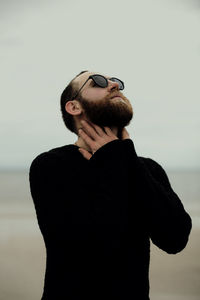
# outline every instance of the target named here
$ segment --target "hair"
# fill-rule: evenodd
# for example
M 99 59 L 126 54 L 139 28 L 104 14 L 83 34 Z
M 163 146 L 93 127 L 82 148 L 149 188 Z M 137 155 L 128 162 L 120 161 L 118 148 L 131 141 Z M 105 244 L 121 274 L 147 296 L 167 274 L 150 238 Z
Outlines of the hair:
M 84 73 L 89 71 L 85 70 L 87 71 L 82 71 L 77 75 L 73 78 L 64 90 L 61 95 L 60 101 L 60 105 L 62 116 L 62 118 L 66 127 L 72 132 L 76 134 L 77 134 L 77 130 L 75 124 L 75 122 L 73 116 L 66 111 L 65 106 L 67 102 L 71 100 L 77 91 L 78 91 L 76 86 L 73 81 L 79 76 Z

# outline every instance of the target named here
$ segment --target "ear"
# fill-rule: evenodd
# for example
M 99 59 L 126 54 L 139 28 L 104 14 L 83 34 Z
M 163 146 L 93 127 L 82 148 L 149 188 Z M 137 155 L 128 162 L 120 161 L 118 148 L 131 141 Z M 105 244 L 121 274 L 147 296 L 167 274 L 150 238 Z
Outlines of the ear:
M 79 102 L 75 100 L 71 101 L 66 102 L 65 109 L 69 114 L 74 115 L 80 115 L 82 112 L 82 108 Z

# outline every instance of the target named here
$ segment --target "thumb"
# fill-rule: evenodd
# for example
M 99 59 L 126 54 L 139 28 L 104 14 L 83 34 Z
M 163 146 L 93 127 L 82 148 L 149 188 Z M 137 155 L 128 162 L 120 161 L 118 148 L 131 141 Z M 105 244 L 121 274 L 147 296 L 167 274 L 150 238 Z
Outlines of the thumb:
M 128 132 L 125 127 L 122 129 L 122 135 L 121 133 L 122 139 L 121 137 L 122 140 L 126 139 L 130 139 L 130 136 Z
M 88 161 L 92 156 L 93 155 L 86 150 L 82 148 L 79 148 L 78 151 L 83 155 L 84 159 L 85 157 Z

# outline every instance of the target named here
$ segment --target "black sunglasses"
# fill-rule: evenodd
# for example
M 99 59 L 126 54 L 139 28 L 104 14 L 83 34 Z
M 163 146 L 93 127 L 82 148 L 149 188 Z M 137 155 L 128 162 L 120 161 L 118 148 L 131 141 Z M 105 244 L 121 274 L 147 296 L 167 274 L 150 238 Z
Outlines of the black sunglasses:
M 104 88 L 108 86 L 108 82 L 107 78 L 104 77 L 104 76 L 96 74 L 89 76 L 88 78 L 78 91 L 72 99 L 73 100 L 77 97 L 80 92 L 89 79 L 92 79 L 96 85 L 102 88 Z M 124 84 L 120 79 L 113 77 L 108 79 L 111 81 L 116 82 L 117 82 L 119 86 L 119 90 L 123 90 L 124 88 Z

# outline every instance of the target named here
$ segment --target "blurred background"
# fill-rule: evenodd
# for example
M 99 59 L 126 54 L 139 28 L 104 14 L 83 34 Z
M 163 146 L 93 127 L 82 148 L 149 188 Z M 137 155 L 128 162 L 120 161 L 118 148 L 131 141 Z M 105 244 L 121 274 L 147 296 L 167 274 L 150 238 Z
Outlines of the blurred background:
M 167 173 L 173 189 L 178 195 L 192 218 L 193 227 L 189 242 L 183 252 L 172 256 L 151 245 L 150 286 L 151 300 L 200 300 L 200 287 L 199 283 L 200 269 L 199 255 L 200 251 L 199 233 L 200 229 L 200 207 L 199 203 L 200 189 L 200 140 L 199 136 L 200 126 L 200 91 L 199 87 L 200 69 L 200 0 L 100 0 L 75 0 L 42 1 L 36 0 L 0 0 L 0 58 L 1 66 L 0 70 L 1 82 L 0 136 L 1 142 L 0 171 L 0 300 L 39 300 L 42 294 L 46 255 L 44 243 L 38 226 L 33 203 L 30 194 L 28 176 L 30 164 L 37 155 L 50 149 L 75 142 L 77 137 L 66 129 L 61 117 L 59 102 L 61 93 L 72 78 L 82 70 L 88 70 L 123 79 L 125 85 L 124 94 L 130 99 L 134 112 L 134 117 L 127 129 L 134 143 L 138 156 L 150 157 L 162 165 Z

